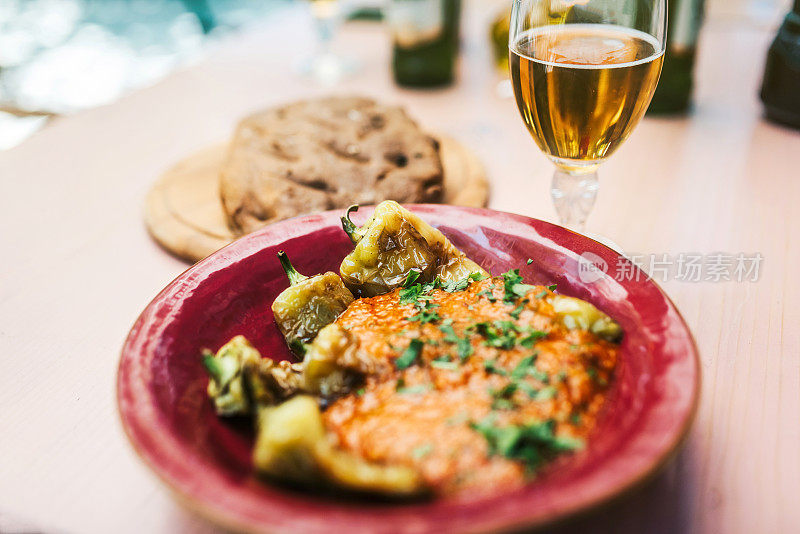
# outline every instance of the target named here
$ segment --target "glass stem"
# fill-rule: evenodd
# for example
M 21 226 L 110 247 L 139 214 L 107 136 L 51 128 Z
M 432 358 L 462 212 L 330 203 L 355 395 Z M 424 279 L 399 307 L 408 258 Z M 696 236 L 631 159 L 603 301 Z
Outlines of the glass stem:
M 556 211 L 563 226 L 578 232 L 583 232 L 586 220 L 594 205 L 599 187 L 598 175 L 596 171 L 570 171 L 560 168 L 556 168 L 553 177 L 551 188 L 551 194 Z
M 317 30 L 319 53 L 322 56 L 328 56 L 331 51 L 331 44 L 336 23 L 333 16 L 315 16 L 315 23 Z

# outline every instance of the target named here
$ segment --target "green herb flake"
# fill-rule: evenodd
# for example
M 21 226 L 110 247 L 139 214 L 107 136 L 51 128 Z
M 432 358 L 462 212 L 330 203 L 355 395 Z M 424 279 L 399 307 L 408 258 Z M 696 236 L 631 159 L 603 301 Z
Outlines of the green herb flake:
M 474 353 L 470 340 L 468 336 L 460 337 L 457 335 L 451 324 L 452 322 L 440 325 L 439 329 L 445 334 L 444 341 L 456 344 L 457 354 L 461 360 L 464 360 Z
M 399 387 L 395 390 L 399 394 L 408 394 L 406 395 L 421 394 L 427 392 L 433 389 L 433 385 L 429 383 L 424 384 L 420 384 L 412 386 L 407 386 Z
M 505 410 L 513 409 L 516 405 L 513 401 L 513 397 L 519 386 L 514 382 L 510 382 L 499 390 L 489 390 L 490 395 L 493 396 L 492 409 Z
M 530 372 L 535 370 L 534 366 L 537 356 L 538 355 L 534 354 L 529 356 L 524 357 L 517 365 L 511 373 L 511 377 L 514 379 L 520 379 L 528 376 Z
M 535 393 L 531 398 L 536 401 L 544 401 L 554 399 L 557 395 L 557 390 L 554 386 L 549 386 L 536 391 Z
M 463 424 L 469 421 L 469 416 L 466 411 L 462 411 L 457 414 L 447 419 L 445 422 L 448 426 L 454 426 Z
M 537 341 L 547 336 L 547 332 L 537 330 L 533 329 L 527 329 L 525 332 L 526 335 L 519 340 L 520 345 L 527 348 L 532 348 Z
M 504 281 L 504 289 L 505 293 L 504 298 L 504 302 L 509 303 L 514 303 L 517 299 L 525 296 L 534 286 L 525 283 L 522 277 L 519 273 L 519 269 L 512 269 L 507 272 L 502 274 Z
M 553 284 L 548 286 L 548 290 L 553 291 L 555 291 L 557 288 L 557 284 Z
M 365 393 L 365 388 L 361 388 L 357 390 L 356 393 L 357 396 L 363 396 Z
M 421 309 L 418 313 L 406 319 L 413 322 L 417 321 L 421 324 L 433 323 L 441 319 L 440 315 L 434 310 L 426 309 Z
M 422 286 L 418 284 L 409 287 L 400 289 L 399 294 L 399 300 L 400 304 L 410 304 L 416 302 L 421 294 L 422 290 Z
M 466 359 L 473 354 L 474 350 L 470 341 L 469 337 L 463 337 L 458 339 L 456 346 L 458 356 L 462 361 Z
M 509 314 L 512 318 L 517 319 L 519 319 L 521 313 L 524 309 L 525 305 L 530 301 L 527 299 L 522 299 L 517 305 Z
M 512 321 L 498 321 L 490 323 L 485 321 L 473 324 L 470 329 L 475 331 L 480 335 L 484 337 L 484 345 L 501 349 L 510 350 L 517 344 L 517 336 L 518 328 Z
M 431 443 L 426 443 L 418 446 L 411 450 L 411 456 L 415 459 L 420 459 L 428 455 L 432 452 L 434 447 Z
M 442 289 L 447 292 L 451 293 L 459 291 L 462 291 L 468 287 L 472 280 L 469 275 L 457 280 L 453 280 L 446 282 L 442 283 Z
M 608 382 L 604 378 L 599 376 L 597 370 L 594 368 L 590 367 L 587 371 L 588 376 L 596 383 L 601 386 L 604 387 L 608 385 Z
M 529 258 L 528 258 L 526 262 L 527 265 L 531 265 L 533 263 L 533 259 Z
M 507 376 L 508 374 L 506 370 L 498 366 L 496 360 L 486 360 L 483 365 L 485 370 L 490 374 L 497 374 L 503 376 Z
M 470 425 L 472 429 L 480 433 L 486 439 L 490 454 L 503 456 L 509 459 L 522 462 L 529 471 L 534 471 L 546 461 L 559 453 L 573 451 L 583 447 L 583 441 L 575 438 L 554 435 L 555 421 L 551 420 L 526 424 L 505 426 L 501 427 L 496 425 L 496 418 L 491 415 L 481 421 Z
M 493 293 L 491 289 L 486 289 L 476 294 L 479 296 L 485 296 L 490 303 L 493 303 L 497 301 L 497 299 Z
M 540 299 L 544 297 L 548 294 L 548 291 L 544 290 L 543 291 L 535 295 L 536 300 L 537 299 Z
M 437 359 L 431 362 L 431 366 L 435 368 L 447 370 L 455 370 L 459 369 L 458 363 L 449 361 L 441 361 Z
M 421 275 L 421 271 L 412 268 L 409 272 L 402 286 L 404 288 L 409 288 L 414 285 L 416 281 Z
M 417 359 L 422 351 L 424 343 L 418 339 L 412 339 L 405 350 L 395 361 L 395 367 L 400 370 L 405 369 L 412 365 Z

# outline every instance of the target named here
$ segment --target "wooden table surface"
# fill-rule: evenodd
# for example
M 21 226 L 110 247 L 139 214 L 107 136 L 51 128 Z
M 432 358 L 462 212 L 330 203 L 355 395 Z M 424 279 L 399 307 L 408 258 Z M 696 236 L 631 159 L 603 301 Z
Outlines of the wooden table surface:
M 148 186 L 160 172 L 187 153 L 227 137 L 239 116 L 263 106 L 330 91 L 293 76 L 290 64 L 310 47 L 306 20 L 293 10 L 224 44 L 206 60 L 111 105 L 57 121 L 15 149 L 0 154 L 0 468 L 0 532 L 25 527 L 53 532 L 211 532 L 215 528 L 180 508 L 127 445 L 115 411 L 115 374 L 119 350 L 130 327 L 149 299 L 187 266 L 165 253 L 150 240 L 141 221 L 141 206 Z M 758 282 L 667 281 L 664 285 L 695 333 L 702 359 L 703 383 L 699 413 L 685 449 L 660 477 L 637 494 L 565 528 L 565 532 L 620 532 L 787 533 L 800 531 L 800 283 L 796 274 L 800 262 L 800 133 L 764 122 L 757 94 L 765 53 L 779 16 L 755 23 L 722 0 L 709 3 L 710 14 L 699 47 L 696 112 L 686 119 L 646 119 L 601 171 L 601 193 L 588 227 L 620 244 L 630 254 L 762 254 Z M 555 219 L 548 192 L 551 168 L 524 130 L 512 100 L 497 98 L 485 39 L 487 8 L 473 3 L 468 11 L 460 79 L 452 89 L 428 92 L 398 90 L 388 74 L 388 41 L 381 27 L 363 23 L 347 25 L 338 44 L 361 62 L 361 73 L 333 91 L 366 93 L 403 104 L 427 127 L 452 135 L 474 149 L 486 165 L 493 184 L 491 207 L 550 220 Z

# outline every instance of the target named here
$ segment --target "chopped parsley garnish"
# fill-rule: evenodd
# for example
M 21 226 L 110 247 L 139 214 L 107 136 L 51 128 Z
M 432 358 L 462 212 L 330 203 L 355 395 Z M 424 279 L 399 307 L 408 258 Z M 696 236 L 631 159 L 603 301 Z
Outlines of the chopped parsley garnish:
M 511 377 L 514 379 L 520 379 L 525 377 L 529 375 L 531 371 L 536 370 L 534 365 L 538 354 L 534 354 L 529 356 L 524 357 L 517 365 L 511 373 Z
M 490 455 L 500 455 L 512 460 L 523 462 L 529 471 L 534 471 L 545 461 L 561 452 L 573 451 L 583 447 L 583 441 L 575 438 L 554 436 L 555 421 L 550 420 L 528 424 L 501 426 L 496 425 L 496 418 L 491 415 L 479 422 L 470 424 L 471 428 L 483 435 L 487 442 Z
M 519 340 L 520 345 L 524 347 L 529 348 L 533 347 L 538 340 L 543 338 L 547 336 L 547 332 L 537 330 L 533 329 L 526 329 L 524 333 L 527 334 Z
M 401 370 L 407 368 L 415 362 L 419 356 L 423 348 L 423 342 L 418 339 L 412 339 L 405 350 L 395 361 L 395 367 Z
M 434 310 L 429 308 L 439 305 L 431 304 L 431 306 L 427 308 L 420 309 L 418 313 L 412 316 L 407 318 L 408 321 L 418 321 L 422 324 L 432 323 L 440 320 L 441 318 L 439 314 Z
M 457 344 L 456 343 L 457 354 L 462 361 L 466 359 L 473 354 L 474 351 L 470 341 L 469 337 L 463 337 L 459 338 Z
M 533 259 L 529 258 L 528 258 L 526 262 L 527 265 L 531 265 L 533 263 Z
M 438 327 L 445 334 L 444 341 L 456 344 L 457 353 L 460 359 L 463 360 L 467 358 L 474 352 L 470 341 L 469 336 L 459 337 L 449 322 Z
M 429 383 L 424 384 L 420 384 L 412 386 L 405 386 L 397 387 L 395 391 L 399 394 L 419 394 L 424 393 L 433 389 L 433 385 Z M 398 384 L 400 383 L 398 380 Z
M 445 334 L 444 340 L 447 342 L 454 343 L 458 342 L 458 337 L 455 332 L 454 328 L 452 326 L 452 322 L 443 322 L 443 324 L 439 326 L 439 330 Z
M 399 294 L 399 300 L 400 304 L 410 304 L 416 302 L 420 295 L 422 291 L 422 287 L 419 283 L 410 287 L 400 289 Z
M 356 395 L 359 396 L 363 396 L 365 393 L 365 388 L 360 388 L 356 391 Z
M 458 363 L 449 361 L 437 360 L 432 360 L 431 365 L 432 367 L 441 369 L 450 370 L 457 370 L 459 367 Z
M 420 459 L 430 454 L 433 450 L 433 445 L 430 443 L 426 443 L 418 446 L 414 448 L 411 452 L 412 457 L 415 459 Z
M 497 360 L 486 360 L 483 365 L 486 371 L 491 374 L 497 374 L 502 376 L 506 376 L 508 374 L 506 370 L 502 368 L 497 366 Z
M 557 288 L 557 284 L 551 284 L 553 285 L 549 285 L 548 288 L 551 291 L 555 291 Z
M 548 386 L 537 391 L 536 390 L 532 396 L 529 392 L 530 397 L 535 400 L 538 401 L 550 400 L 556 397 L 557 393 L 557 389 L 552 386 Z
M 517 383 L 513 382 L 512 381 L 499 390 L 490 390 L 489 393 L 493 397 L 492 408 L 495 409 L 513 409 L 515 405 L 513 401 L 513 394 L 517 391 L 518 387 Z
M 519 273 L 519 269 L 512 269 L 507 272 L 502 274 L 504 281 L 504 287 L 505 293 L 504 298 L 504 302 L 509 303 L 514 303 L 517 299 L 525 296 L 534 286 L 525 283 L 522 277 Z
M 441 283 L 441 287 L 444 291 L 452 293 L 452 292 L 461 291 L 467 288 L 472 281 L 479 281 L 488 277 L 480 273 L 472 273 L 460 279 Z
M 485 321 L 473 324 L 469 329 L 473 330 L 484 337 L 484 345 L 507 350 L 514 348 L 517 342 L 518 327 L 511 321 L 497 321 L 489 322 Z
M 409 270 L 409 272 L 402 286 L 404 288 L 410 288 L 422 274 L 419 270 L 415 269 Z
M 549 293 L 545 290 L 535 295 L 536 300 L 537 299 L 540 299 L 547 295 Z
M 528 299 L 522 299 L 517 305 L 509 314 L 512 318 L 517 319 L 519 319 L 520 315 L 523 310 L 525 306 L 529 301 Z
M 491 289 L 486 289 L 476 294 L 479 296 L 485 296 L 489 302 L 493 303 L 497 301 L 497 299 L 494 295 Z

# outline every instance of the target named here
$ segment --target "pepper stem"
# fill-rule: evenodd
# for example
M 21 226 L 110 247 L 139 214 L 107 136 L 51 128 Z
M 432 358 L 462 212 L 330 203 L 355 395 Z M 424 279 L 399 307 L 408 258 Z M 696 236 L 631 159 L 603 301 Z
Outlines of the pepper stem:
M 296 285 L 304 280 L 306 280 L 308 277 L 301 274 L 295 270 L 290 261 L 288 257 L 284 251 L 279 251 L 277 255 L 281 265 L 290 283 L 290 287 Z
M 214 358 L 214 354 L 210 351 L 204 349 L 202 362 L 208 373 L 212 379 L 219 384 L 223 377 L 223 372 L 220 366 L 218 361 Z
M 344 231 L 350 238 L 353 243 L 357 244 L 357 239 L 356 232 L 358 228 L 350 219 L 350 213 L 354 211 L 358 211 L 360 205 L 356 204 L 347 208 L 345 215 L 341 217 L 342 226 Z

